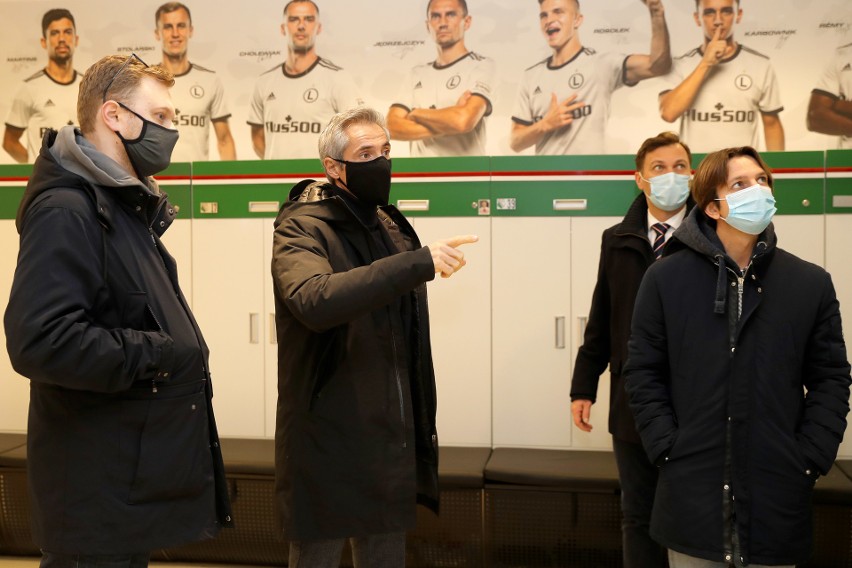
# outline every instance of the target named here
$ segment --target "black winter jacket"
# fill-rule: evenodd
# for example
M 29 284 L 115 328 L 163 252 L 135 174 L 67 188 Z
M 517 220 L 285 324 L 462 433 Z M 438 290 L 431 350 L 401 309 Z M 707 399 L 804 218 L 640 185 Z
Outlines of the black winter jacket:
M 70 127 L 47 135 L 19 209 L 20 251 L 5 320 L 8 353 L 15 370 L 31 380 L 28 438 L 28 470 L 35 542 L 45 551 L 70 554 L 121 554 L 147 551 L 214 536 L 220 526 L 230 524 L 230 509 L 211 402 L 212 392 L 207 365 L 207 348 L 179 286 L 176 265 L 159 238 L 175 216 L 166 197 L 128 175 Z
M 656 259 L 647 235 L 647 200 L 644 193 L 639 193 L 631 205 L 622 221 L 603 232 L 598 272 L 583 343 L 577 353 L 571 385 L 571 399 L 596 400 L 599 378 L 609 365 L 610 372 L 610 402 L 608 423 L 609 431 L 614 437 L 624 441 L 640 443 L 633 416 L 629 407 L 623 379 L 623 367 L 627 359 L 627 347 L 636 294 L 646 270 Z M 690 197 L 686 205 L 687 211 L 695 204 Z
M 416 502 L 438 509 L 436 410 L 436 391 L 431 356 L 425 283 L 435 276 L 430 250 L 421 246 L 411 226 L 392 205 L 380 210 L 381 230 L 390 246 L 382 245 L 330 185 L 307 180 L 295 186 L 276 219 L 272 263 L 279 352 L 279 393 L 276 432 L 276 495 L 286 537 L 293 540 L 338 538 L 404 531 L 414 527 Z
M 837 299 L 830 277 L 823 269 L 777 248 L 772 224 L 761 234 L 745 276 L 727 255 L 715 232 L 715 222 L 695 208 L 669 242 L 666 256 L 648 269 L 637 296 L 630 341 L 626 385 L 639 432 L 651 462 L 662 464 L 651 522 L 651 535 L 666 547 L 683 553 L 721 562 L 731 552 L 732 529 L 736 530 L 745 564 L 799 564 L 807 559 L 812 544 L 811 497 L 815 477 L 830 470 L 846 427 L 850 377 Z

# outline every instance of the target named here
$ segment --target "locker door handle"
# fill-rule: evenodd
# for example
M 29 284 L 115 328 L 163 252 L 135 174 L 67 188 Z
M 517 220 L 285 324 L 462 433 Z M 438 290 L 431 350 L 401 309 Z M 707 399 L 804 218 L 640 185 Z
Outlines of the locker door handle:
M 588 321 L 588 316 L 578 316 L 579 334 L 580 341 L 583 341 Z
M 269 344 L 277 344 L 277 332 L 275 318 L 275 314 L 270 312 L 269 317 Z
M 250 330 L 249 328 L 250 342 L 251 344 L 255 344 L 259 343 L 259 313 L 249 313 L 249 320 Z
M 565 316 L 555 316 L 555 349 L 565 349 Z

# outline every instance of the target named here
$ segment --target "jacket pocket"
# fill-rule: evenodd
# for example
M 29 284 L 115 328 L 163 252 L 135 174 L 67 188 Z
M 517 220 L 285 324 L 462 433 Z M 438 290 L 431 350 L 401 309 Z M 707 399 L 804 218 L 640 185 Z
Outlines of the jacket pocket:
M 206 395 L 202 392 L 170 398 L 135 402 L 134 404 L 147 405 L 146 417 L 140 439 L 136 469 L 128 496 L 128 504 L 139 504 L 180 499 L 190 499 L 199 495 L 213 483 L 212 459 L 209 447 Z
M 140 331 L 164 331 L 150 304 L 147 302 L 147 293 L 143 291 L 128 291 L 122 309 L 121 322 L 123 327 Z

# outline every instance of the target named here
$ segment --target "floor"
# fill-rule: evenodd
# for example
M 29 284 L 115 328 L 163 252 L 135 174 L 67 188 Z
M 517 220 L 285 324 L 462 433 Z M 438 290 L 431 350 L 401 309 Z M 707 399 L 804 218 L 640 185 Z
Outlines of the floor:
M 38 568 L 39 562 L 39 557 L 22 557 L 0 556 L 0 568 Z M 166 563 L 152 562 L 150 565 L 151 568 L 219 568 L 219 565 L 200 565 L 173 563 Z M 251 568 L 249 567 L 242 567 L 229 564 L 227 568 Z

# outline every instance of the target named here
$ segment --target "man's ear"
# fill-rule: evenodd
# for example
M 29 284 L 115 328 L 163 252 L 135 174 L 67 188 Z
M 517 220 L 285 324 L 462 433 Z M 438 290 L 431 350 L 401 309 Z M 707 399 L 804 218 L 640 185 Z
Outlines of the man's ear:
M 706 205 L 704 209 L 704 213 L 710 218 L 716 220 L 720 219 L 721 215 L 718 205 L 717 201 L 712 201 Z
M 335 179 L 341 179 L 341 164 L 335 160 L 329 157 L 325 157 L 323 160 L 323 165 L 326 172 L 329 176 Z
M 108 128 L 113 131 L 117 131 L 120 130 L 121 123 L 119 117 L 118 109 L 120 108 L 117 102 L 109 100 L 101 105 L 99 113 L 101 119 Z

